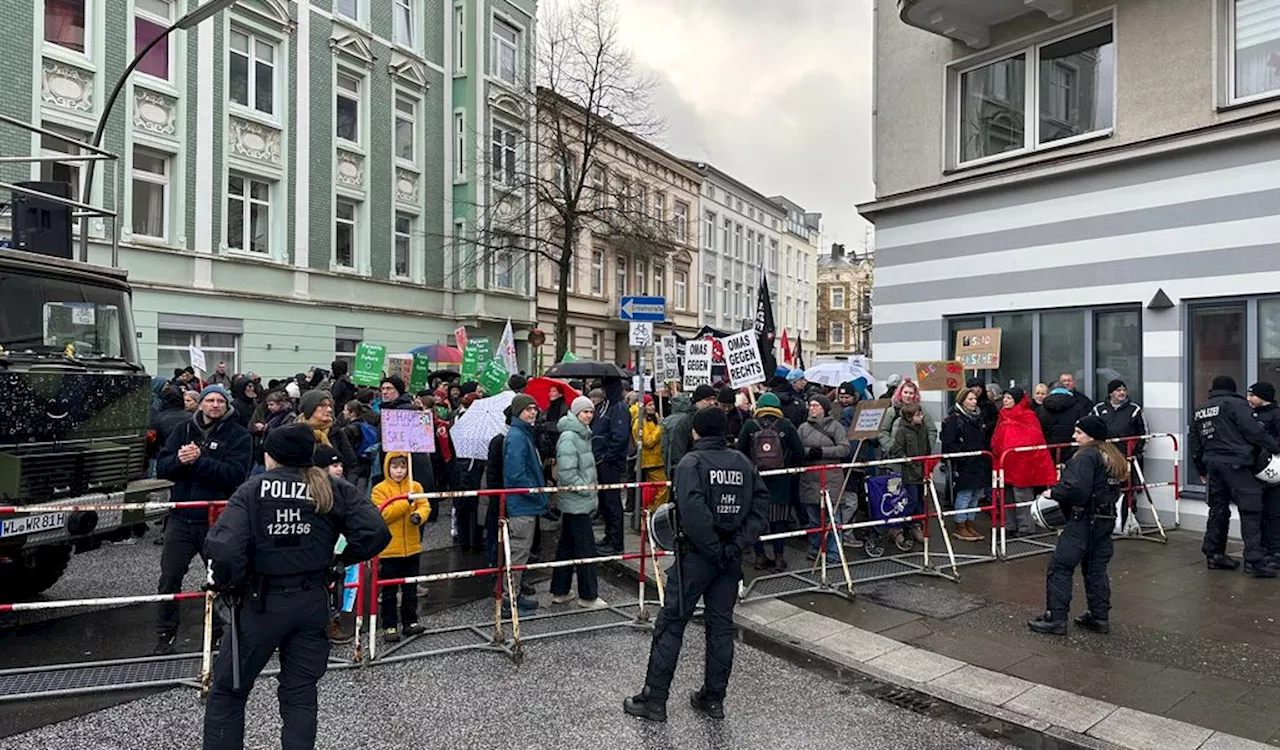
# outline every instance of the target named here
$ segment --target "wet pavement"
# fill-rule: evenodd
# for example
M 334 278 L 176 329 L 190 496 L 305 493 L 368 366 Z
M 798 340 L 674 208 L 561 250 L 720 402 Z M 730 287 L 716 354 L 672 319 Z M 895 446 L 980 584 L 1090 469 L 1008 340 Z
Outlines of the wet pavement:
M 359 670 L 330 671 L 320 683 L 321 731 L 318 747 L 347 750 L 400 747 L 490 748 L 538 747 L 574 749 L 696 748 L 780 750 L 823 747 L 837 737 L 842 745 L 866 748 L 994 750 L 1008 745 L 960 726 L 893 706 L 748 646 L 739 645 L 723 723 L 696 716 L 684 697 L 700 683 L 703 650 L 700 624 L 689 628 L 666 725 L 653 725 L 622 715 L 620 701 L 641 685 L 650 634 L 625 628 L 529 643 L 521 666 L 496 653 L 469 652 Z M 196 746 L 203 713 L 196 691 L 178 688 L 0 740 L 0 750 L 89 747 L 105 750 L 166 750 Z M 250 698 L 248 724 L 248 748 L 279 747 L 279 721 L 272 680 L 262 680 Z M 423 620 L 429 626 L 484 619 L 489 603 L 475 602 Z M 632 591 L 603 580 L 601 596 L 623 602 Z

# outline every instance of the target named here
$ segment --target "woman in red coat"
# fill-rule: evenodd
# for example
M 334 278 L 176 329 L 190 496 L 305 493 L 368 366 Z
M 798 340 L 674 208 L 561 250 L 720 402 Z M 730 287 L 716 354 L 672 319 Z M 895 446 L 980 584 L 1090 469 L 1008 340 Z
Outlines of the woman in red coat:
M 1011 449 L 1032 446 L 1044 446 L 1045 440 L 1038 417 L 1030 407 L 1030 402 L 1022 388 L 1013 387 L 1004 393 L 1002 404 L 992 442 L 992 450 L 998 462 L 1002 460 L 1005 491 L 1004 500 L 1006 504 L 1005 527 L 1010 536 L 1028 535 L 1034 531 L 1029 505 L 1013 508 L 1014 504 L 1029 503 L 1034 500 L 1034 488 L 1054 485 L 1057 481 L 1057 471 L 1048 450 L 1041 450 L 1005 453 Z

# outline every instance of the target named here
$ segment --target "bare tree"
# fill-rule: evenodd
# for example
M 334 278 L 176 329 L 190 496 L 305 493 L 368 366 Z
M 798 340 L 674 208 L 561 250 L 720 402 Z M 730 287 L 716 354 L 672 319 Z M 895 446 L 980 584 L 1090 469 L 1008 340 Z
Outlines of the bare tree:
M 472 261 L 489 266 L 499 257 L 506 263 L 523 255 L 536 279 L 536 267 L 547 262 L 554 268 L 558 291 L 555 326 L 556 361 L 562 358 L 569 345 L 568 307 L 570 275 L 588 234 L 608 241 L 612 249 L 644 257 L 664 257 L 675 249 L 676 227 L 650 202 L 650 190 L 666 190 L 659 175 L 645 175 L 644 181 L 632 179 L 607 152 L 610 143 L 634 150 L 662 129 L 663 122 L 650 113 L 650 100 L 656 81 L 641 71 L 620 38 L 614 0 L 559 0 L 540 15 L 536 64 L 538 79 L 532 126 L 520 143 L 497 146 L 489 140 L 487 193 L 477 211 L 475 236 L 466 239 L 477 251 Z

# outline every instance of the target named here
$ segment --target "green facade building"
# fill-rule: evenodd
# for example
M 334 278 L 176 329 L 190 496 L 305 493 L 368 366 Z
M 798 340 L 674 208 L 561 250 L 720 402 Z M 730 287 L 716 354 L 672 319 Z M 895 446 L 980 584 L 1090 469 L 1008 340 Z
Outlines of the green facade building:
M 143 60 L 110 114 L 103 146 L 120 156 L 119 164 L 100 163 L 94 183 L 94 203 L 120 210 L 120 264 L 130 272 L 141 348 L 148 370 L 162 374 L 187 363 L 189 345 L 202 347 L 210 363 L 225 360 L 229 368 L 277 377 L 349 355 L 360 340 L 385 344 L 391 354 L 425 344 L 452 343 L 456 326 L 496 340 L 509 317 L 518 331 L 532 327 L 535 305 L 523 260 L 476 252 L 467 240 L 487 216 L 495 164 L 505 164 L 506 128 L 527 128 L 537 0 L 241 0 L 192 31 L 175 31 Z M 87 142 L 103 110 L 107 94 L 137 49 L 198 4 L 195 0 L 34 0 L 0 4 L 7 43 L 0 52 L 8 83 L 0 92 L 0 112 Z M 0 127 L 2 153 L 55 155 L 75 148 L 57 137 Z M 46 179 L 82 185 L 83 163 L 0 164 L 5 180 Z M 110 265 L 110 220 L 91 221 L 90 261 Z

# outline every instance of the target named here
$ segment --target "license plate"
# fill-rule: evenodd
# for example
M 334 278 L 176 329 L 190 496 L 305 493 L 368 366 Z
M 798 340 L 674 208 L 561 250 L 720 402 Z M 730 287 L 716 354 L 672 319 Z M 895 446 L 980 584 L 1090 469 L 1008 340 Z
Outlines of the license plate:
M 38 532 L 62 529 L 65 524 L 66 514 L 60 512 L 47 514 L 29 515 L 4 520 L 0 525 L 0 538 L 24 535 Z

